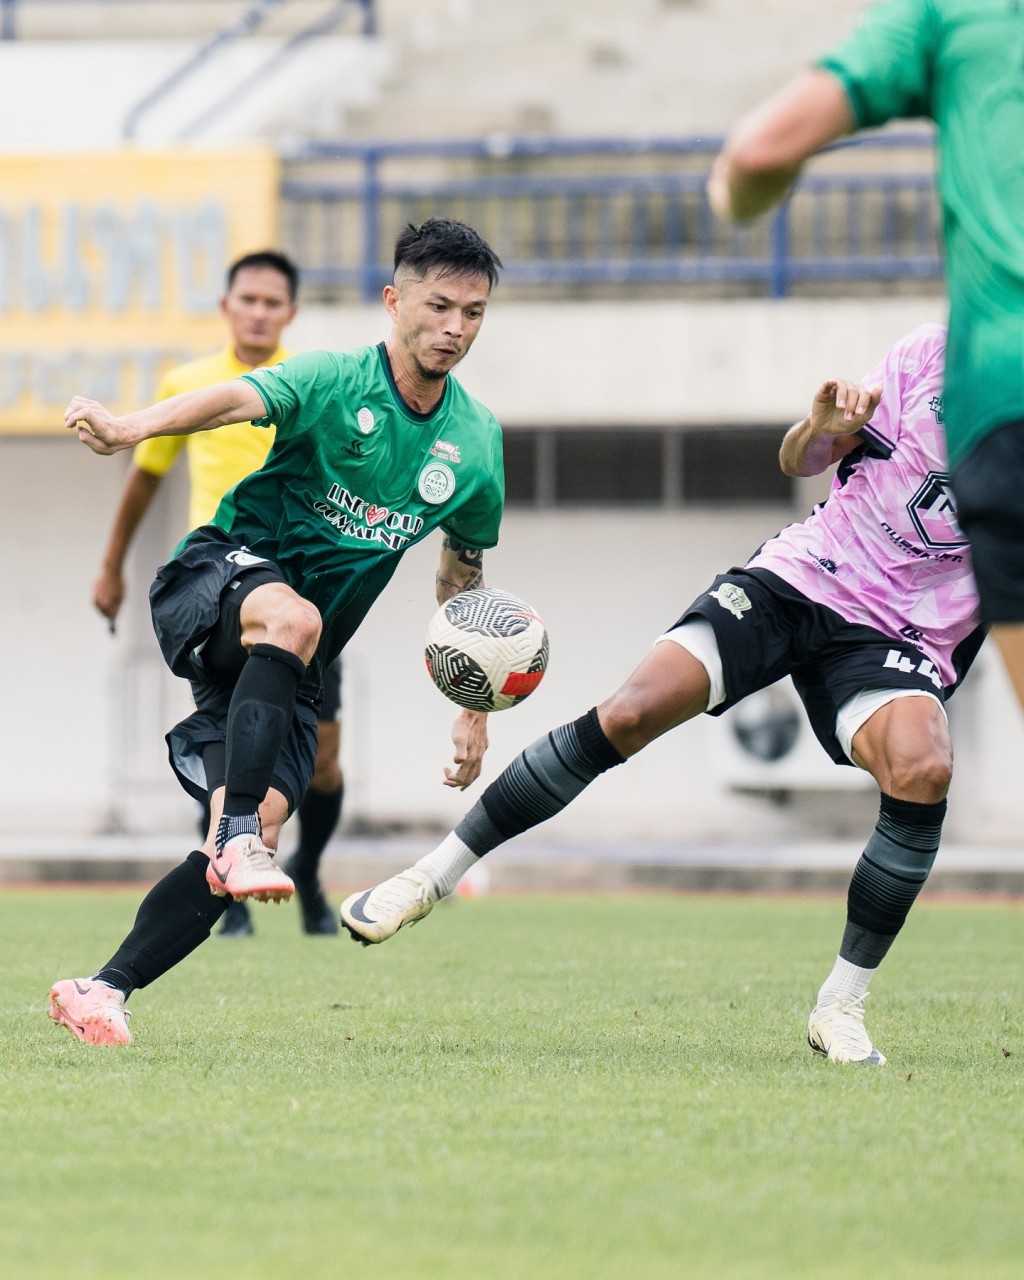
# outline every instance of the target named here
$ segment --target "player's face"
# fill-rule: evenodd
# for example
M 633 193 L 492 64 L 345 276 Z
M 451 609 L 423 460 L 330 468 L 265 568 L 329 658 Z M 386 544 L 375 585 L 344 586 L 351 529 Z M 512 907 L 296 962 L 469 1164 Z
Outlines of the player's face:
M 482 324 L 490 290 L 487 276 L 448 275 L 431 270 L 422 280 L 405 278 L 398 287 L 390 286 L 385 290 L 385 302 L 395 323 L 395 342 L 417 369 L 421 377 L 430 380 L 443 378 L 468 352 Z
M 246 355 L 270 356 L 280 344 L 281 333 L 294 317 L 297 308 L 290 298 L 287 278 L 273 267 L 247 267 L 238 271 L 228 293 L 221 301 L 221 310 L 230 328 L 237 354 L 244 359 Z

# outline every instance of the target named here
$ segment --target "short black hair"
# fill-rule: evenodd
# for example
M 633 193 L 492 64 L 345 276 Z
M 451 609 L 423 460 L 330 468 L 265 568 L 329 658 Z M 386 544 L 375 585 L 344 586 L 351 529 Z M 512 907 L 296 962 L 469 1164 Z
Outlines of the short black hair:
M 466 224 L 449 219 L 430 218 L 417 227 L 409 223 L 398 237 L 395 245 L 394 264 L 396 273 L 400 267 L 408 267 L 422 279 L 431 269 L 439 268 L 439 275 L 486 275 L 491 289 L 497 284 L 502 263 L 495 252 L 478 233 Z
M 277 271 L 287 279 L 289 296 L 292 303 L 296 300 L 299 284 L 299 270 L 293 261 L 280 251 L 272 250 L 264 250 L 246 254 L 231 263 L 227 271 L 226 290 L 229 292 L 239 272 L 244 269 L 253 268 L 269 268 Z

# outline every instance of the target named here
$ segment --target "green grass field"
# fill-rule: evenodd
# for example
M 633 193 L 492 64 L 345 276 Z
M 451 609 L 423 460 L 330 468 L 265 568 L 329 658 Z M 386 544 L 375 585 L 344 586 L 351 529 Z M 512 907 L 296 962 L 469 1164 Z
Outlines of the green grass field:
M 134 1043 L 128 1051 L 84 1047 L 44 1017 L 49 982 L 89 972 L 110 954 L 133 918 L 138 891 L 9 891 L 0 898 L 5 978 L 0 1045 L 0 1266 L 10 1279 L 400 1276 L 444 1280 L 610 1280 L 682 1277 L 1020 1277 L 1024 1272 L 1024 1046 L 1021 911 L 1012 906 L 920 904 L 875 985 L 867 1024 L 890 1063 L 880 1071 L 826 1064 L 805 1047 L 808 1004 L 833 957 L 843 919 L 840 901 L 697 897 L 495 898 L 452 904 L 378 949 L 300 936 L 292 908 L 260 908 L 255 940 L 212 940 L 164 980 L 132 997 Z

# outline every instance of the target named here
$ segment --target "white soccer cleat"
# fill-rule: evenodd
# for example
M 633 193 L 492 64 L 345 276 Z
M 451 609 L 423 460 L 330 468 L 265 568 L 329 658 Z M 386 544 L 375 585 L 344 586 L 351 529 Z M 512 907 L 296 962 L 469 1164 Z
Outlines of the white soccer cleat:
M 850 999 L 833 997 L 818 1005 L 811 1013 L 808 1024 L 808 1042 L 811 1048 L 831 1061 L 877 1066 L 885 1065 L 886 1057 L 872 1043 L 864 1026 L 864 1004 L 866 996 Z
M 413 867 L 394 876 L 371 889 L 353 894 L 342 903 L 340 914 L 341 922 L 355 941 L 367 945 L 381 943 L 395 934 L 399 929 L 424 917 L 430 912 L 437 898 L 434 883 L 427 874 Z

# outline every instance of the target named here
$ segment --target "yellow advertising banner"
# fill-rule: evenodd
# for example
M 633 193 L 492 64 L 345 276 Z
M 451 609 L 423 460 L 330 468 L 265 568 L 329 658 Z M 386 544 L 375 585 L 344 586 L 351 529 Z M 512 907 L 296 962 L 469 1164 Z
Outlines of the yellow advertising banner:
M 62 432 L 62 410 L 73 394 L 87 394 L 119 413 L 148 404 L 163 373 L 173 365 L 222 346 L 226 335 L 217 307 L 228 262 L 243 253 L 275 246 L 277 227 L 279 175 L 276 155 L 260 147 L 226 152 L 134 151 L 93 155 L 0 157 L 0 435 Z

